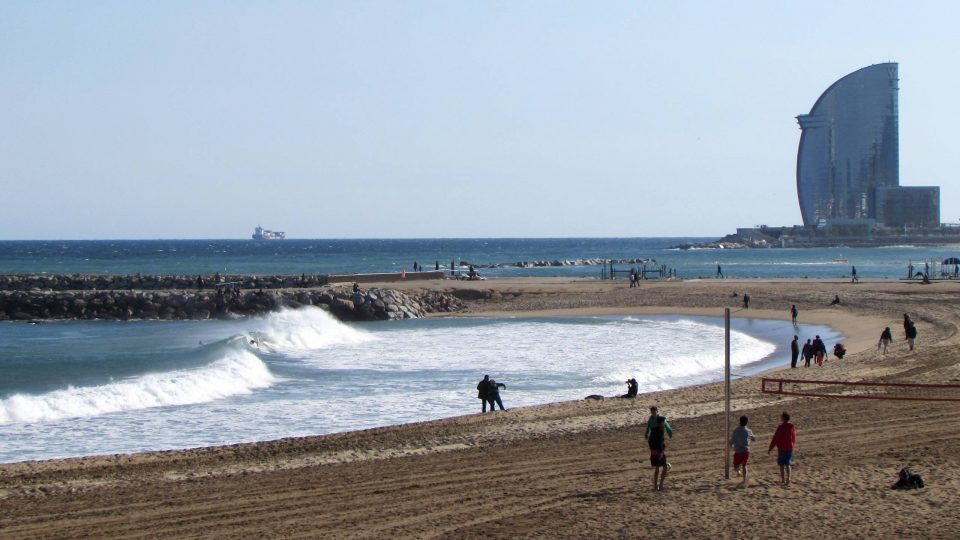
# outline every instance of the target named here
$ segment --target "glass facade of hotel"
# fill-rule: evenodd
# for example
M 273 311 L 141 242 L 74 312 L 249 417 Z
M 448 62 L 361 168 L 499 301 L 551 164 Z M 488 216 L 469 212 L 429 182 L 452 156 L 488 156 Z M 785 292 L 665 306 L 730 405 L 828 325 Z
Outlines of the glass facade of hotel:
M 878 219 L 876 188 L 899 186 L 898 103 L 898 63 L 883 63 L 860 69 L 838 80 L 821 95 L 808 114 L 797 116 L 802 131 L 797 158 L 797 189 L 804 226 L 817 226 L 832 220 Z

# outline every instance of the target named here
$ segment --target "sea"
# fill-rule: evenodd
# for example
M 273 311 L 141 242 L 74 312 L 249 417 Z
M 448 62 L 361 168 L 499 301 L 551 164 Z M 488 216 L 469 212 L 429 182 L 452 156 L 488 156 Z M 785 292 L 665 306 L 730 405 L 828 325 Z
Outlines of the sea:
M 475 386 L 486 373 L 507 386 L 501 393 L 506 408 L 580 399 L 591 394 L 611 396 L 626 392 L 626 379 L 637 378 L 642 392 L 693 385 L 723 379 L 723 320 L 719 317 L 633 315 L 544 317 L 437 317 L 398 321 L 343 323 L 314 307 L 254 317 L 209 321 L 59 321 L 36 324 L 0 322 L 0 462 L 7 462 L 198 447 L 331 433 L 480 413 Z M 861 279 L 902 279 L 911 263 L 916 269 L 958 255 L 960 246 L 852 248 L 682 250 L 673 247 L 705 238 L 539 239 L 282 240 L 0 241 L 0 273 L 207 274 L 215 272 L 284 275 L 410 271 L 414 262 L 427 268 L 478 264 L 488 279 L 504 276 L 568 276 L 601 278 L 599 265 L 523 266 L 515 263 L 588 259 L 642 259 L 674 269 L 680 279 L 715 279 L 718 264 L 727 278 L 847 278 L 855 265 Z M 788 361 L 789 342 L 795 332 L 805 338 L 819 335 L 829 344 L 845 338 L 829 327 L 734 317 L 731 330 L 731 361 L 735 377 L 748 375 Z

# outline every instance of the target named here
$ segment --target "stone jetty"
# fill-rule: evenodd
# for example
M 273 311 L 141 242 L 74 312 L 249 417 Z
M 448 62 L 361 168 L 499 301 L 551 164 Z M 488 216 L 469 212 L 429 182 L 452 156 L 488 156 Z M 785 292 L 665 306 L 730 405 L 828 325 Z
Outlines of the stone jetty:
M 32 321 L 74 319 L 93 320 L 198 320 L 263 314 L 268 312 L 311 305 L 327 310 L 339 319 L 349 321 L 388 320 L 424 317 L 428 313 L 460 311 L 465 308 L 463 302 L 454 296 L 434 291 L 407 293 L 395 290 L 374 288 L 354 290 L 349 286 L 327 285 L 325 276 L 213 276 L 114 276 L 72 275 L 0 275 L 0 320 Z

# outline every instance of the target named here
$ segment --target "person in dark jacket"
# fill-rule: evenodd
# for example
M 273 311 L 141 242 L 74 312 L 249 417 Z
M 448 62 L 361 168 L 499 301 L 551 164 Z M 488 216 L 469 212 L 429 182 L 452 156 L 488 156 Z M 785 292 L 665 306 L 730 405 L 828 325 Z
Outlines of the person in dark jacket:
M 812 344 L 815 361 L 818 366 L 822 366 L 826 357 L 826 346 L 818 334 L 814 339 Z
M 878 350 L 882 347 L 884 355 L 886 354 L 889 346 L 892 341 L 892 334 L 889 327 L 885 327 L 884 331 L 881 334 L 880 339 L 878 343 Z
M 648 438 L 648 443 L 650 451 L 650 459 L 651 465 L 654 469 L 653 488 L 656 491 L 662 491 L 664 482 L 669 469 L 665 448 L 666 430 L 665 426 L 666 422 L 666 418 L 662 416 L 658 416 L 656 426 L 651 429 Z
M 489 381 L 488 395 L 487 394 L 491 412 L 495 410 L 494 404 L 499 405 L 501 411 L 505 410 L 501 400 L 499 391 L 502 387 L 504 390 L 507 386 L 503 383 L 498 383 L 492 377 Z
M 796 368 L 800 351 L 799 338 L 795 335 L 791 343 L 791 368 Z
M 811 360 L 814 356 L 813 347 L 809 338 L 806 342 L 802 348 L 802 355 L 805 362 L 804 367 L 811 367 Z
M 482 402 L 482 413 L 485 413 L 488 402 L 489 391 L 490 385 L 490 379 L 489 375 L 485 375 L 484 377 L 477 386 L 478 393 L 478 397 Z M 490 402 L 491 412 L 494 410 L 493 406 L 493 402 Z
M 909 325 L 905 328 L 906 339 L 910 350 L 912 351 L 914 348 L 915 342 L 917 335 L 917 330 L 915 324 L 911 321 Z

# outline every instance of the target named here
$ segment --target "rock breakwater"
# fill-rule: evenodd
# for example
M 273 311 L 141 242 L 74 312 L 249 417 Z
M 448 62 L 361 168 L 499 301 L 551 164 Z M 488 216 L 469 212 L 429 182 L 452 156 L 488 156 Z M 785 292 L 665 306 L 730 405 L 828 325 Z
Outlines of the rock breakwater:
M 303 280 L 278 276 L 274 279 L 245 276 L 232 287 L 227 280 L 213 288 L 177 288 L 172 285 L 183 282 L 175 278 L 143 279 L 152 289 L 126 287 L 129 277 L 91 276 L 76 278 L 68 282 L 90 287 L 68 290 L 55 275 L 51 281 L 21 276 L 3 276 L 0 280 L 0 320 L 32 321 L 77 319 L 86 320 L 198 320 L 262 314 L 286 308 L 295 308 L 310 305 L 325 309 L 341 320 L 356 321 L 401 319 L 422 317 L 429 313 L 452 312 L 464 309 L 464 303 L 453 295 L 434 291 L 407 293 L 395 290 L 374 288 L 354 291 L 348 288 L 328 286 L 310 288 L 302 286 Z M 262 284 L 263 288 L 244 289 L 238 283 Z M 289 279 L 295 288 L 281 288 L 276 285 Z M 50 283 L 48 287 L 21 287 L 25 284 L 35 285 L 39 283 Z M 14 288 L 4 288 L 4 284 L 14 284 Z
M 279 275 L 256 276 L 214 273 L 214 274 L 190 276 L 184 275 L 101 275 L 79 274 L 22 274 L 0 275 L 0 291 L 19 291 L 42 290 L 52 291 L 111 290 L 200 290 L 221 288 L 260 289 L 304 288 L 326 285 L 328 281 L 326 274 L 303 274 L 299 276 Z

